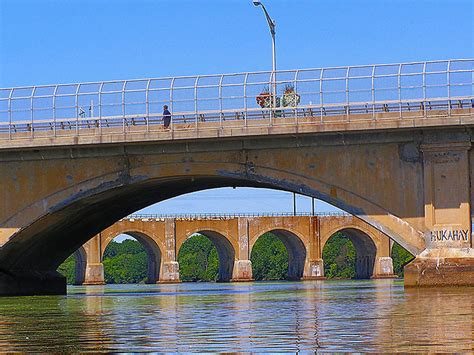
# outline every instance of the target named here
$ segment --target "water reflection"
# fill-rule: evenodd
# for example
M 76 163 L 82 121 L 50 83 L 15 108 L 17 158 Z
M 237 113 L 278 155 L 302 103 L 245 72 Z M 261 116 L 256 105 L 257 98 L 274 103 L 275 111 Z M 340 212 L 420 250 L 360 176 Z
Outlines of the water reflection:
M 0 348 L 4 351 L 58 352 L 101 351 L 169 351 L 173 352 L 198 351 L 402 351 L 464 352 L 473 350 L 474 291 L 468 288 L 446 289 L 424 289 L 404 290 L 401 281 L 378 280 L 374 281 L 335 281 L 294 283 L 284 282 L 267 283 L 143 285 L 71 287 L 69 297 L 0 298 Z

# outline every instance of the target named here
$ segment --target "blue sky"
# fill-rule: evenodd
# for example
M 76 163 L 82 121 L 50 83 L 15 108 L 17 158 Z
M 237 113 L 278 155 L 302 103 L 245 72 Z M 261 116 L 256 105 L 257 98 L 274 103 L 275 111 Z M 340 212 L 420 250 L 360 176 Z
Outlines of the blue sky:
M 261 10 L 253 6 L 250 0 L 149 1 L 61 0 L 51 1 L 33 0 L 0 0 L 0 87 L 182 75 L 262 70 L 271 69 L 271 43 L 267 25 Z M 265 5 L 277 24 L 277 65 L 279 69 L 382 63 L 473 57 L 473 0 L 417 1 L 350 0 L 265 1 Z M 256 192 L 252 189 L 219 189 L 173 199 L 145 209 L 149 213 L 198 212 L 235 212 L 292 211 L 292 197 L 289 193 L 263 190 Z M 298 201 L 299 210 L 310 210 L 310 200 L 300 197 Z M 330 210 L 326 204 L 318 203 L 318 210 Z

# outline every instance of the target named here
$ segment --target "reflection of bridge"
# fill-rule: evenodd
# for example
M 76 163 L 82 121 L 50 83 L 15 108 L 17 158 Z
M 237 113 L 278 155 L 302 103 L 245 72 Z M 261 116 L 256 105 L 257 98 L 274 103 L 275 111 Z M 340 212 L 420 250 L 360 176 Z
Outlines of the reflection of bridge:
M 391 256 L 390 258 L 391 244 L 389 238 L 373 227 L 355 217 L 345 214 L 331 214 L 290 216 L 286 214 L 265 216 L 252 214 L 239 216 L 214 214 L 202 215 L 180 215 L 176 216 L 142 215 L 131 216 L 116 223 L 94 237 L 76 251 L 76 284 L 104 284 L 104 276 L 102 260 L 107 245 L 119 234 L 128 234 L 141 242 L 148 254 L 148 282 L 179 282 L 179 270 L 177 256 L 182 245 L 191 235 L 199 233 L 208 237 L 216 246 L 219 258 L 219 281 L 248 281 L 252 279 L 252 267 L 250 256 L 253 247 L 260 236 L 268 232 L 273 233 L 284 243 L 289 255 L 288 278 L 294 280 L 324 279 L 322 251 L 329 238 L 337 232 L 342 232 L 352 241 L 356 251 L 356 278 L 379 278 L 394 277 Z
M 294 103 L 275 107 L 258 107 L 255 99 L 270 79 L 269 73 L 253 73 L 177 78 L 169 78 L 0 89 L 0 269 L 0 294 L 66 293 L 65 280 L 54 270 L 71 254 L 92 237 L 124 217 L 151 204 L 190 192 L 224 186 L 266 187 L 290 191 L 321 199 L 359 218 L 379 230 L 417 256 L 405 270 L 405 284 L 409 286 L 450 285 L 474 285 L 474 253 L 471 232 L 471 203 L 474 199 L 471 183 L 474 178 L 474 154 L 471 150 L 473 115 L 473 60 L 447 60 L 443 61 L 276 72 L 278 91 L 291 95 L 282 101 Z M 162 103 L 170 104 L 174 115 L 171 130 L 163 130 L 159 124 Z

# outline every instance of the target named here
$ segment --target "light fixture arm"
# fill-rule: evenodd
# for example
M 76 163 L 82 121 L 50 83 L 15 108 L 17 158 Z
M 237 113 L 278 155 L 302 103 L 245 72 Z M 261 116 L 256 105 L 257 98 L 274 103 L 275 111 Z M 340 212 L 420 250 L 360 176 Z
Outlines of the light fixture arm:
M 275 30 L 276 25 L 274 20 L 272 20 L 265 7 L 261 2 L 260 5 L 261 6 L 264 13 L 271 32 L 272 36 L 275 36 L 276 31 Z

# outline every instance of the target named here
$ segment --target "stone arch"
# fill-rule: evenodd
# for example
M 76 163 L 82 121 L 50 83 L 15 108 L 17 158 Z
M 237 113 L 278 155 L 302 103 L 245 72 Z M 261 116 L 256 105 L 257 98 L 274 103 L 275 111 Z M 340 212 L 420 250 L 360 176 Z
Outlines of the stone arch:
M 130 230 L 127 229 L 119 232 L 111 232 L 103 236 L 103 241 L 101 244 L 100 260 L 103 261 L 103 256 L 108 245 L 120 234 L 125 234 L 135 239 L 144 247 L 147 254 L 147 279 L 146 283 L 151 284 L 159 282 L 162 254 L 159 244 L 154 241 L 156 239 L 142 231 L 132 229 Z
M 194 234 L 200 234 L 208 238 L 213 243 L 217 250 L 219 262 L 218 275 L 218 282 L 227 282 L 231 281 L 232 277 L 235 260 L 236 257 L 235 248 L 230 240 L 225 236 L 224 231 L 219 231 L 216 229 L 200 229 L 189 233 L 182 238 L 176 237 L 179 238 L 177 245 L 177 256 L 183 244 Z
M 83 246 L 82 246 L 76 250 L 73 255 L 74 255 L 75 261 L 75 278 L 74 285 L 81 285 L 84 283 L 85 279 L 86 270 L 87 264 L 87 254 Z
M 339 227 L 330 231 L 324 236 L 321 239 L 321 251 L 323 251 L 326 244 L 335 234 L 339 232 L 345 235 L 352 243 L 356 251 L 355 276 L 356 279 L 368 279 L 372 277 L 374 273 L 374 269 L 376 258 L 378 254 L 378 250 L 379 240 L 373 233 L 366 228 L 360 226 L 351 225 L 347 226 Z
M 296 231 L 292 231 L 287 229 L 282 229 L 270 227 L 259 231 L 250 237 L 250 242 L 249 255 L 250 255 L 258 239 L 266 233 L 272 233 L 283 243 L 288 253 L 288 280 L 301 280 L 303 277 L 307 259 L 309 252 L 307 249 L 305 241 L 306 238 Z

